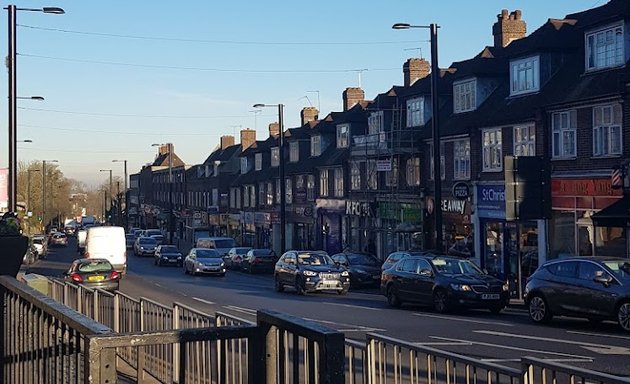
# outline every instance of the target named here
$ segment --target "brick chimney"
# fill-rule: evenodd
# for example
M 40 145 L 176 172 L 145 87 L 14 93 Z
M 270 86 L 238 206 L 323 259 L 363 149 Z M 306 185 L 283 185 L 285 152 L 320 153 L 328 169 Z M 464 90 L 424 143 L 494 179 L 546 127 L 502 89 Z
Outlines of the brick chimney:
M 235 140 L 234 136 L 230 135 L 224 135 L 226 136 L 221 136 L 220 140 L 221 148 L 222 150 L 226 148 L 235 144 Z
M 513 41 L 525 37 L 526 33 L 526 24 L 521 17 L 522 15 L 521 10 L 516 10 L 511 13 L 506 9 L 503 9 L 501 14 L 497 15 L 497 22 L 494 24 L 492 29 L 494 38 L 494 47 L 505 47 Z
M 274 122 L 269 124 L 269 133 L 270 137 L 276 137 L 278 136 L 280 131 L 279 124 L 278 122 Z
M 301 120 L 303 126 L 309 122 L 318 120 L 318 112 L 317 108 L 313 107 L 304 107 L 301 112 Z
M 166 154 L 170 153 L 169 152 L 169 144 L 162 144 L 164 145 L 160 145 L 158 151 L 158 156 Z
M 256 139 L 256 131 L 252 129 L 244 129 L 240 131 L 241 139 L 240 137 L 242 149 L 243 150 L 250 147 L 251 145 L 255 143 Z
M 418 58 L 410 58 L 403 64 L 404 84 L 405 87 L 409 87 L 418 80 L 427 77 L 430 73 L 431 68 L 430 64 L 427 60 Z
M 365 93 L 361 88 L 357 87 L 348 87 L 343 93 L 343 111 L 347 111 L 359 102 L 364 101 Z

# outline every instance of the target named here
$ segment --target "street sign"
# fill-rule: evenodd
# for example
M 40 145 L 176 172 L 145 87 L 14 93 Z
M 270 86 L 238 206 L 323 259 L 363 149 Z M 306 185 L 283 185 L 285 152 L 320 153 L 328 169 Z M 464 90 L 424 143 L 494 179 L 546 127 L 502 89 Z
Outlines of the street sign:
M 470 196 L 470 189 L 467 183 L 463 182 L 457 182 L 453 184 L 452 191 L 453 197 L 460 200 L 464 200 L 469 198 Z
M 379 172 L 392 171 L 391 160 L 388 159 L 386 160 L 378 160 L 376 161 L 377 171 Z

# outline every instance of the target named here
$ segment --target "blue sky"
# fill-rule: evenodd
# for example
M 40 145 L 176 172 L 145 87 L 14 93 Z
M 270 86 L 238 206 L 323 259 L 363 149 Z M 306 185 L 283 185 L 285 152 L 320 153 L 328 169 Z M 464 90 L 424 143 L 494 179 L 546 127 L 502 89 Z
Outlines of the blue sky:
M 342 109 L 342 92 L 347 87 L 362 86 L 368 100 L 403 81 L 402 65 L 409 56 L 430 58 L 429 33 L 424 29 L 394 30 L 390 27 L 397 22 L 439 25 L 439 65 L 446 68 L 451 62 L 468 59 L 493 42 L 492 26 L 501 10 L 521 10 L 529 34 L 550 18 L 561 18 L 568 14 L 605 4 L 606 0 L 444 1 L 434 2 L 414 0 L 374 1 L 340 0 L 254 2 L 241 0 L 168 2 L 164 1 L 22 1 L 19 8 L 62 7 L 67 14 L 56 15 L 24 11 L 17 12 L 17 93 L 19 97 L 44 96 L 46 101 L 18 100 L 18 140 L 32 139 L 34 143 L 18 143 L 18 160 L 57 160 L 65 175 L 92 185 L 105 182 L 109 177 L 99 169 L 114 169 L 114 175 L 123 176 L 123 164 L 112 163 L 112 159 L 127 159 L 130 175 L 155 158 L 156 150 L 151 144 L 173 142 L 176 153 L 188 164 L 201 163 L 218 144 L 220 136 L 236 134 L 243 128 L 256 128 L 258 140 L 266 139 L 268 124 L 277 120 L 277 110 L 268 108 L 253 113 L 254 103 L 285 104 L 285 128 L 299 126 L 299 110 L 310 105 L 320 108 L 320 117 Z M 1 108 L 0 167 L 7 167 L 7 97 L 2 97 Z M 5 20 L 0 29 L 0 41 L 7 41 Z M 1 80 L 3 90 L 7 89 L 6 71 Z

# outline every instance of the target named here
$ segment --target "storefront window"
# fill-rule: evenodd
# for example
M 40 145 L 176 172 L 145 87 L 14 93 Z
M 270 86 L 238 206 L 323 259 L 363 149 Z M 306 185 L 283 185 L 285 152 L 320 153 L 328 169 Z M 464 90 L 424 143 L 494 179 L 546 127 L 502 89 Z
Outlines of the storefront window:
M 595 249 L 596 255 L 607 256 L 621 257 L 625 258 L 627 254 L 626 251 L 627 246 L 626 239 L 627 233 L 625 228 L 617 227 L 597 227 L 595 233 Z
M 576 219 L 574 211 L 553 211 L 552 222 L 549 228 L 552 247 L 551 252 L 551 258 L 576 255 L 575 243 L 576 233 Z
M 487 222 L 485 225 L 485 243 L 484 266 L 490 275 L 503 276 L 503 223 L 499 222 Z

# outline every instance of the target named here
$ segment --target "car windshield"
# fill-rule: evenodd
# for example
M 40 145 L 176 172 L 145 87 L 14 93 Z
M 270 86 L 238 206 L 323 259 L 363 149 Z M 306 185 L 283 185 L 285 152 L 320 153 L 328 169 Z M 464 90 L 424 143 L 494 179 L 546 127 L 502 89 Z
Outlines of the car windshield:
M 630 278 L 630 262 L 624 261 L 604 261 L 603 264 L 607 266 L 617 277 L 624 279 Z
M 92 260 L 92 261 L 81 263 L 78 268 L 79 272 L 104 272 L 109 271 L 113 269 L 111 264 L 106 260 Z
M 251 248 L 234 248 L 234 253 L 236 254 L 243 255 L 247 253 L 250 249 Z
M 153 238 L 140 238 L 139 241 L 140 244 L 152 245 L 156 245 L 157 243 L 157 241 Z
M 230 239 L 225 239 L 223 240 L 216 240 L 214 241 L 215 245 L 215 248 L 230 248 L 234 247 L 234 240 Z
M 436 258 L 432 260 L 432 262 L 438 272 L 448 274 L 485 274 L 482 270 L 473 263 L 467 260 L 452 259 L 440 258 Z
M 175 246 L 164 246 L 161 248 L 161 252 L 164 253 L 178 253 L 179 251 L 177 247 Z
M 161 235 L 161 231 L 159 230 L 147 230 L 146 232 L 148 236 L 157 235 Z
M 378 266 L 379 264 L 378 260 L 372 256 L 367 254 L 348 254 L 347 257 L 350 265 L 361 265 L 374 266 Z
M 298 254 L 298 263 L 302 265 L 330 265 L 334 264 L 332 260 L 329 256 L 322 254 L 308 253 L 303 254 Z
M 269 256 L 273 254 L 271 250 L 265 249 L 256 249 L 251 251 L 254 256 Z
M 220 258 L 221 257 L 218 252 L 210 249 L 198 249 L 196 253 L 197 258 L 200 259 Z

